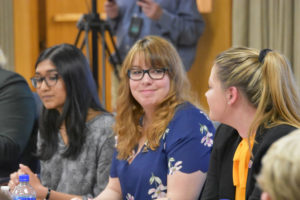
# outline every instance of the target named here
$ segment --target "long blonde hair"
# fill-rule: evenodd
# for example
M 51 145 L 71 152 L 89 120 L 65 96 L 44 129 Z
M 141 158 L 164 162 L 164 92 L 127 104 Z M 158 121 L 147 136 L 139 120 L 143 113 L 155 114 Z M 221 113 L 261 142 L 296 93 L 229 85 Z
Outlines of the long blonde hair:
M 139 126 L 139 122 L 144 112 L 142 107 L 134 98 L 131 93 L 129 86 L 129 79 L 127 75 L 128 69 L 131 68 L 135 56 L 143 55 L 146 63 L 153 67 L 162 68 L 168 68 L 168 75 L 170 79 L 170 90 L 167 96 L 162 101 L 155 112 L 155 117 L 152 123 L 146 131 L 146 137 L 149 147 L 153 150 L 159 146 L 160 139 L 168 124 L 174 114 L 176 106 L 186 100 L 192 101 L 192 96 L 190 93 L 190 85 L 188 80 L 181 60 L 177 52 L 171 43 L 157 36 L 148 36 L 137 41 L 130 50 L 123 63 L 120 73 L 121 79 L 118 92 L 118 97 L 116 111 L 116 123 L 114 129 L 117 136 L 117 141 L 118 159 L 127 159 L 132 153 L 132 151 L 141 137 L 141 127 Z
M 299 155 L 300 149 L 299 142 L 300 144 L 300 130 L 298 129 L 291 133 L 281 138 L 271 145 L 271 146 L 262 160 L 262 168 L 258 177 L 257 176 L 257 180 L 261 188 L 271 196 L 272 200 L 291 200 L 300 199 L 300 159 Z
M 283 55 L 275 51 L 271 51 L 266 54 L 262 60 L 259 60 L 260 52 L 256 49 L 244 47 L 236 47 L 225 51 L 218 55 L 215 61 L 217 72 L 217 76 L 225 89 L 231 86 L 236 86 L 239 90 L 257 110 L 253 121 L 251 124 L 248 134 L 250 136 L 256 132 L 257 128 L 270 128 L 280 124 L 287 124 L 295 127 L 300 128 L 300 102 L 299 91 L 294 80 L 289 62 Z

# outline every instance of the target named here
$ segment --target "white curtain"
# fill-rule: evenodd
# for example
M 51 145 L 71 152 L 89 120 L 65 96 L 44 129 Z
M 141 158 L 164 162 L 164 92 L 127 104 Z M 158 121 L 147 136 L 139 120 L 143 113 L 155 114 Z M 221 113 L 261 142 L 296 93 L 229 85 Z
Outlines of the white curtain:
M 298 84 L 300 85 L 300 0 L 233 0 L 233 23 L 232 40 L 234 46 L 239 45 L 247 46 L 259 49 L 270 48 L 278 51 L 284 54 L 291 62 Z

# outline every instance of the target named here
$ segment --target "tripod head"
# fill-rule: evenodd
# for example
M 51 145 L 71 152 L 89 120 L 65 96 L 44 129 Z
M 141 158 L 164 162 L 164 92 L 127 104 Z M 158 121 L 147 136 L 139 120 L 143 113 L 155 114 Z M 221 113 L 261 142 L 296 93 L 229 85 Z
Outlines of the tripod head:
M 83 30 L 96 29 L 101 32 L 104 32 L 105 29 L 109 27 L 108 26 L 104 20 L 100 19 L 100 16 L 98 12 L 97 11 L 97 1 L 95 0 L 91 0 L 92 9 L 90 13 L 82 15 L 78 21 L 76 25 L 79 30 Z
M 121 63 L 121 59 L 113 38 L 111 30 L 109 24 L 107 24 L 105 20 L 100 19 L 100 16 L 97 11 L 97 0 L 91 0 L 92 6 L 92 10 L 90 13 L 82 15 L 78 21 L 76 25 L 79 30 L 75 42 L 75 47 L 78 44 L 82 30 L 85 32 L 85 38 L 81 45 L 81 49 L 86 46 L 88 61 L 89 59 L 89 49 L 88 34 L 91 30 L 92 34 L 92 63 L 93 73 L 96 83 L 98 83 L 98 38 L 102 38 L 102 50 L 108 54 L 108 61 L 113 65 L 115 75 L 119 80 L 118 67 Z M 108 47 L 105 36 L 106 30 L 109 34 L 109 38 L 112 44 L 115 52 L 113 56 Z M 102 68 L 105 68 L 105 53 L 102 56 Z
M 99 16 L 95 15 L 94 15 L 91 13 L 87 14 L 83 14 L 78 21 L 76 25 L 79 30 L 87 30 L 94 28 L 100 31 L 101 31 L 107 27 L 107 25 L 105 21 L 100 19 Z

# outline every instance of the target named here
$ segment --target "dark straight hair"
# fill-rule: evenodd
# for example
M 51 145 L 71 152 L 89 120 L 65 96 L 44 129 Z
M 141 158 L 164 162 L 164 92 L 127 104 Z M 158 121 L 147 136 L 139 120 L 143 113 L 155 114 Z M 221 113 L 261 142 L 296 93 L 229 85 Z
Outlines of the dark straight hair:
M 65 122 L 68 139 L 68 148 L 62 153 L 63 157 L 69 157 L 67 158 L 75 159 L 80 152 L 85 141 L 84 129 L 86 128 L 86 121 L 89 108 L 100 111 L 106 112 L 101 105 L 98 97 L 97 88 L 92 75 L 87 59 L 79 49 L 72 45 L 68 44 L 61 44 L 49 48 L 43 51 L 38 58 L 36 63 L 35 68 L 43 61 L 48 60 L 55 66 L 59 75 L 64 82 L 66 90 L 66 100 L 61 114 L 55 109 L 47 109 L 43 106 L 42 114 L 40 120 L 40 136 L 43 142 L 41 143 L 40 151 L 36 153 L 41 160 L 46 160 L 50 159 L 58 148 L 58 132 L 63 122 Z

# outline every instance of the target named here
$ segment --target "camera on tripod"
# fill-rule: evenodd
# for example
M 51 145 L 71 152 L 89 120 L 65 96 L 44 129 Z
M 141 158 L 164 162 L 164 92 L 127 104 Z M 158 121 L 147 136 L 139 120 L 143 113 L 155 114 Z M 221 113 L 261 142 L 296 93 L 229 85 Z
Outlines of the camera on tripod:
M 102 102 L 105 106 L 105 72 L 106 68 L 105 64 L 106 60 L 106 53 L 113 68 L 114 74 L 119 81 L 119 76 L 118 69 L 121 64 L 121 58 L 114 41 L 112 32 L 110 26 L 105 22 L 107 21 L 102 20 L 97 12 L 97 0 L 91 0 L 92 8 L 91 13 L 82 15 L 80 19 L 79 19 L 77 23 L 78 33 L 75 40 L 75 46 L 78 45 L 81 33 L 84 31 L 85 35 L 80 47 L 81 51 L 86 46 L 86 55 L 88 60 L 90 60 L 89 35 L 90 31 L 92 35 L 91 49 L 92 57 L 91 56 L 92 63 L 91 65 L 94 78 L 97 85 L 98 86 L 98 44 L 98 39 L 101 38 L 102 44 Z M 114 50 L 114 54 L 109 48 L 105 36 L 106 31 L 108 34 L 109 38 Z

